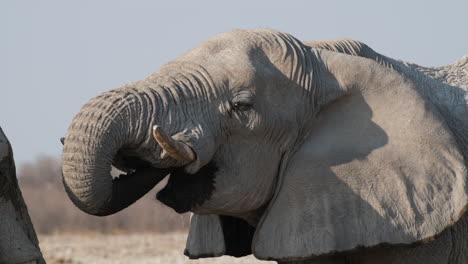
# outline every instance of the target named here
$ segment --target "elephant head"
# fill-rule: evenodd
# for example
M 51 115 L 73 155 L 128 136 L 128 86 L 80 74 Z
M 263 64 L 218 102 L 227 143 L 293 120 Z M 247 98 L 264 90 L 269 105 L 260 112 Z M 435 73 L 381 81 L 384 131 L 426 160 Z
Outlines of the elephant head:
M 467 202 L 466 169 L 462 148 L 444 119 L 451 118 L 439 112 L 415 84 L 394 71 L 367 59 L 309 47 L 287 34 L 271 30 L 239 30 L 222 34 L 209 40 L 164 66 L 146 79 L 100 95 L 85 105 L 73 120 L 65 139 L 62 166 L 65 187 L 72 201 L 85 212 L 97 215 L 107 215 L 121 210 L 138 199 L 170 173 L 168 185 L 156 195 L 158 199 L 178 212 L 194 211 L 186 252 L 190 257 L 255 254 L 260 259 L 299 259 L 385 243 L 394 244 L 408 244 L 425 240 L 439 233 L 457 220 Z M 128 173 L 115 179 L 110 176 L 111 164 Z

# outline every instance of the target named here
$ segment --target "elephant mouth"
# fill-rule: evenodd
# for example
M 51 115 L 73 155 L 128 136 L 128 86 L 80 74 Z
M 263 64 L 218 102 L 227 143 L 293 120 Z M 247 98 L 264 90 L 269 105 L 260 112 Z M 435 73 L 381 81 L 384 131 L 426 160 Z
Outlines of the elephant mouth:
M 188 174 L 183 167 L 174 169 L 170 174 L 168 182 L 164 188 L 156 194 L 156 198 L 165 205 L 172 208 L 178 213 L 185 213 L 198 206 L 201 206 L 206 200 L 210 199 L 215 188 L 215 176 L 218 169 L 217 165 L 212 161 L 211 161 L 194 174 Z

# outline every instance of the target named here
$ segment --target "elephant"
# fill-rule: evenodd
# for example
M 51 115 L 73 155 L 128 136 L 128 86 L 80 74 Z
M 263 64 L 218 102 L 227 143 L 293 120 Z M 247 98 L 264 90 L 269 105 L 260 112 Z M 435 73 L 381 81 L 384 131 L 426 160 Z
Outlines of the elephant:
M 439 72 L 451 72 L 449 68 L 426 70 L 380 55 L 360 42 L 350 40 L 303 42 L 286 33 L 268 29 L 230 31 L 211 38 L 162 67 L 147 78 L 101 94 L 87 102 L 74 118 L 65 136 L 62 157 L 63 184 L 72 202 L 81 210 L 92 215 L 105 216 L 122 210 L 136 201 L 167 176 L 167 185 L 156 194 L 156 198 L 179 213 L 193 212 L 185 252 L 189 259 L 227 255 L 238 257 L 252 254 L 260 260 L 272 260 L 281 263 L 468 263 L 467 173 L 468 133 L 466 90 Z M 113 179 L 109 172 L 113 165 L 125 173 Z
M 0 222 L 0 263 L 9 264 L 30 263 L 45 264 L 42 254 L 39 247 L 39 243 L 33 226 L 20 190 L 18 186 L 12 148 L 5 134 L 0 127 Z

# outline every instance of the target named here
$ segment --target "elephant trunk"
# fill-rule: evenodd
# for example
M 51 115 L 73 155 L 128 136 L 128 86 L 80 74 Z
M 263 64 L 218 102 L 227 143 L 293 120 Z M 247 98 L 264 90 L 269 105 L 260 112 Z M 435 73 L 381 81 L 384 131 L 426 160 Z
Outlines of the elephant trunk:
M 74 119 L 69 129 L 65 140 L 62 157 L 62 165 L 63 181 L 66 191 L 70 198 L 77 207 L 88 214 L 103 216 L 112 214 L 125 208 L 133 203 L 149 191 L 169 173 L 171 169 L 159 169 L 151 166 L 136 156 L 123 158 L 126 162 L 125 166 L 133 171 L 114 179 L 110 175 L 111 165 L 115 162 L 116 158 L 123 149 L 134 149 L 143 144 L 151 137 L 149 123 L 151 119 L 158 116 L 153 103 L 142 100 L 143 95 L 135 90 L 118 89 L 101 95 L 93 99 L 83 107 Z M 145 110 L 153 109 L 153 113 Z

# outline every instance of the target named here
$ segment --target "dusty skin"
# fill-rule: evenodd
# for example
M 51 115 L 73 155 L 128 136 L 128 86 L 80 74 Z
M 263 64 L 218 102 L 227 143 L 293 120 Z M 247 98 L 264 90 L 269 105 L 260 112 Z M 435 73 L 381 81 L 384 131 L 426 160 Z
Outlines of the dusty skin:
M 185 244 L 187 233 L 179 232 L 181 233 L 157 234 L 120 234 L 104 235 L 91 233 L 85 234 L 64 234 L 44 235 L 40 236 L 40 243 L 42 251 L 47 263 L 52 264 L 83 264 L 87 263 L 100 264 L 126 264 L 130 263 L 147 264 L 169 263 L 176 264 L 212 264 L 216 263 L 233 264 L 276 263 L 274 262 L 262 262 L 256 259 L 252 256 L 241 258 L 225 257 L 211 258 L 196 260 L 190 260 L 182 254 Z

